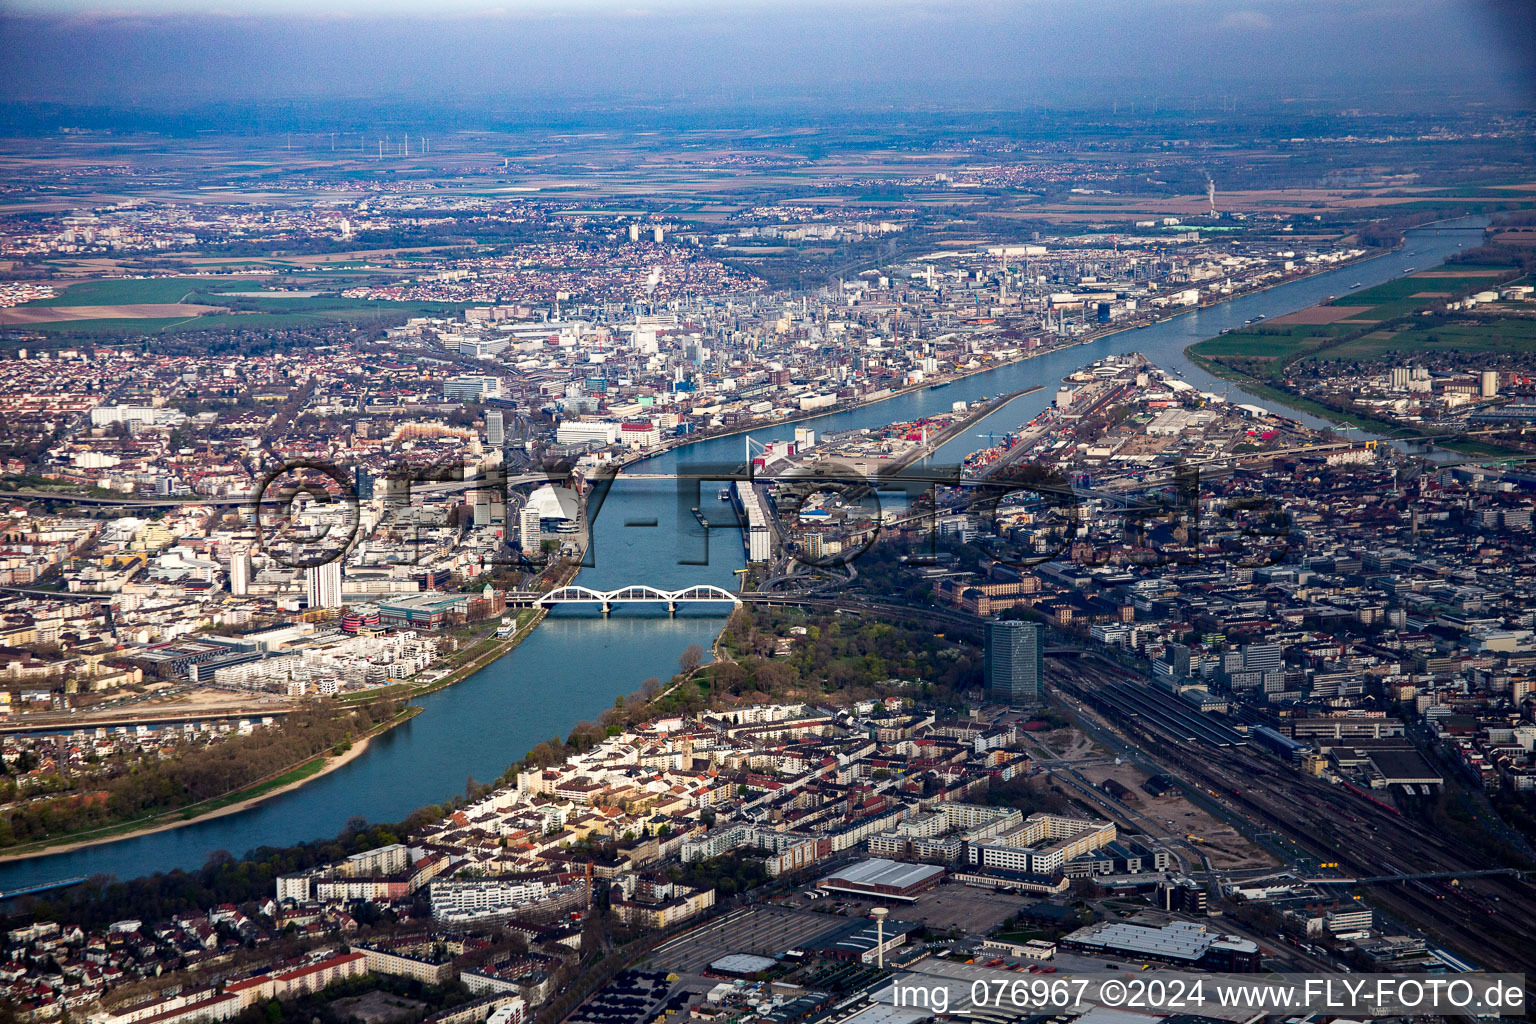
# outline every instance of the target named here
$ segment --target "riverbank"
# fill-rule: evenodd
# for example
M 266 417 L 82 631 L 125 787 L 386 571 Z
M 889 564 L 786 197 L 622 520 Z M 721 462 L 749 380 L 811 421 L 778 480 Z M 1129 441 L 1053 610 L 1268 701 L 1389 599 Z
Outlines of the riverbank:
M 877 397 L 862 399 L 830 408 L 800 413 L 778 419 L 765 419 L 704 434 L 687 436 L 616 463 L 615 474 L 621 474 L 624 469 L 696 444 L 747 434 L 758 431 L 803 423 L 835 415 L 857 411 L 924 391 L 938 389 L 980 374 L 990 373 L 1040 357 L 1094 342 L 1110 335 L 1152 324 L 1173 317 L 1154 318 L 1148 322 L 1091 335 L 1070 342 L 1032 351 L 1014 358 L 995 362 L 936 380 L 891 390 Z M 1017 392 L 1008 397 L 1015 397 L 1025 392 Z
M 1203 341 L 1184 348 L 1184 355 L 1192 363 L 1211 375 L 1234 384 L 1257 397 L 1275 402 L 1293 411 L 1306 413 L 1348 429 L 1352 428 L 1377 435 L 1379 440 L 1436 447 L 1476 457 L 1504 458 L 1526 454 L 1519 451 L 1473 441 L 1447 440 L 1427 440 L 1432 437 L 1443 437 L 1386 420 L 1337 409 L 1302 395 L 1241 373 L 1195 351 Z
M 375 691 L 367 691 L 339 701 L 348 706 L 363 706 L 389 700 L 409 700 L 435 693 L 463 680 L 481 670 L 519 646 L 548 614 L 548 608 L 540 606 L 529 610 L 533 613 L 527 621 L 520 624 L 511 636 L 504 638 L 489 638 L 476 642 L 486 644 L 488 648 L 442 676 L 420 684 L 402 683 Z M 581 567 L 578 562 L 552 584 L 552 589 L 557 589 L 574 581 Z
M 546 606 L 535 606 L 528 621 L 519 625 L 512 635 L 506 638 L 487 641 L 492 645 L 487 651 L 471 659 L 465 664 L 457 667 L 441 678 L 413 689 L 411 696 L 421 696 L 432 693 L 452 685 L 474 674 L 519 646 L 548 614 L 549 610 Z M 572 584 L 580 573 L 580 562 L 570 563 L 569 568 L 551 583 L 551 591 Z
M 1391 310 L 1387 315 L 1373 318 L 1367 309 L 1385 296 L 1370 296 L 1371 288 L 1358 294 L 1367 297 L 1358 306 L 1362 320 L 1340 320 L 1327 309 L 1343 300 L 1327 299 L 1297 312 L 1319 311 L 1319 315 L 1280 320 L 1281 336 L 1267 340 L 1271 325 L 1248 327 L 1190 343 L 1181 353 L 1190 363 L 1209 375 L 1237 385 L 1252 395 L 1336 425 L 1374 434 L 1381 440 L 1436 447 L 1475 457 L 1504 457 L 1525 455 L 1524 451 L 1463 436 L 1455 436 L 1356 407 L 1347 397 L 1337 399 L 1308 393 L 1289 380 L 1289 367 L 1306 362 L 1317 364 L 1332 361 L 1332 351 L 1364 339 L 1384 339 L 1388 344 L 1402 332 L 1413 338 L 1421 316 L 1434 311 L 1435 303 L 1423 297 L 1416 306 Z M 1490 270 L 1489 276 L 1505 282 L 1520 272 L 1512 267 L 1507 271 Z M 1291 329 L 1295 323 L 1315 328 L 1297 337 Z M 1348 323 L 1353 329 L 1339 334 L 1331 325 Z M 1446 261 L 1431 269 L 1442 272 L 1455 266 Z M 1237 349 L 1221 347 L 1229 344 L 1228 333 L 1237 343 Z M 1462 292 L 1469 293 L 1479 286 L 1466 284 Z M 1263 359 L 1263 367 L 1254 367 L 1255 359 Z M 1384 342 L 1381 353 L 1389 351 Z
M 39 843 L 31 843 L 0 852 L 0 864 L 65 853 L 178 828 L 246 811 L 322 778 L 366 753 L 371 740 L 422 713 L 421 706 L 408 706 L 387 723 L 381 723 L 339 755 L 318 755 L 232 793 L 132 821 L 121 822 Z M 512 636 L 490 642 L 493 646 L 441 677 L 421 686 L 399 686 L 337 702 L 344 708 L 360 707 L 390 700 L 407 700 L 439 691 L 479 671 L 520 645 L 548 612 L 540 607 Z M 577 575 L 574 570 L 565 575 L 565 583 Z
M 856 400 L 827 409 L 798 413 L 778 419 L 762 419 L 712 432 L 678 438 L 615 464 L 615 473 L 621 473 L 623 469 L 692 445 L 856 411 L 923 391 L 941 388 L 977 375 L 995 372 L 1034 359 L 1094 343 L 1115 335 L 1147 328 L 1237 300 L 1386 257 L 1401 251 L 1403 243 L 1395 247 L 1317 269 L 1296 277 L 1225 295 L 1214 301 L 1183 307 L 1172 313 L 1100 331 L 1091 331 L 1068 342 L 1030 351 L 1017 356 L 889 391 L 877 397 Z
M 510 637 L 482 641 L 490 645 L 487 650 L 475 656 L 462 665 L 455 668 L 442 678 L 416 688 L 411 695 L 420 696 L 436 692 L 469 677 L 519 646 L 548 614 L 548 608 L 536 607 L 526 623 L 520 625 Z M 559 586 L 565 585 L 575 579 L 576 572 L 571 572 Z
M 1018 398 L 1043 390 L 1044 385 L 1036 384 L 997 397 L 967 410 L 966 414 L 921 446 L 896 458 L 888 469 L 882 469 L 882 475 L 895 475 L 912 464 L 927 458 L 953 440 L 959 437 L 978 422 L 1000 411 Z
M 261 846 L 282 846 L 336 834 L 348 816 L 360 815 L 377 822 L 394 822 L 459 790 L 467 773 L 478 779 L 497 779 L 512 759 L 549 737 L 566 735 L 575 720 L 600 712 L 645 676 L 668 678 L 676 672 L 677 653 L 692 642 L 708 649 L 721 631 L 719 619 L 623 610 L 610 618 L 564 612 L 544 618 L 511 657 L 500 658 L 459 683 L 423 698 L 427 713 L 369 748 L 366 758 L 253 810 L 182 829 L 71 853 L 4 865 L 4 887 L 14 889 L 71 877 L 106 873 L 126 878 L 156 871 L 197 868 L 214 848 L 240 853 Z M 1358 278 L 1371 285 L 1399 276 L 1415 262 L 1425 266 L 1450 254 L 1458 240 L 1473 245 L 1470 228 L 1433 239 L 1434 229 L 1412 233 L 1404 252 L 1336 273 L 1289 281 L 1289 287 L 1182 318 L 1175 317 L 1080 351 L 1047 351 L 1047 362 L 1002 369 L 994 378 L 968 380 L 941 391 L 914 394 L 883 408 L 820 419 L 818 432 L 863 427 L 925 415 L 960 398 L 972 400 L 1042 382 L 1048 386 L 1104 354 L 1140 351 L 1160 367 L 1188 369 L 1190 383 L 1219 393 L 1224 386 L 1182 357 L 1182 349 L 1260 312 L 1272 318 L 1315 304 Z M 739 549 L 731 544 L 730 565 L 682 566 L 673 555 L 701 550 L 689 536 L 674 551 L 674 531 L 691 531 L 693 520 L 667 485 L 637 484 L 610 492 L 595 532 L 604 549 L 601 568 L 583 567 L 580 578 L 607 588 L 642 581 L 671 590 L 704 581 L 730 587 Z M 741 460 L 741 439 L 735 438 L 650 463 L 659 474 L 695 460 L 717 465 Z M 1028 417 L 1021 406 L 1010 406 L 977 429 L 1005 431 Z M 624 528 L 655 521 L 662 531 Z M 1046 392 L 1018 400 L 1034 408 Z
M 299 788 L 342 767 L 365 753 L 372 739 L 414 718 L 422 709 L 418 707 L 407 707 L 389 721 L 377 726 L 338 755 L 317 755 L 251 785 L 221 796 L 133 821 L 122 822 L 0 852 L 0 864 L 66 853 L 90 847 L 171 830 L 229 815 L 240 813 Z

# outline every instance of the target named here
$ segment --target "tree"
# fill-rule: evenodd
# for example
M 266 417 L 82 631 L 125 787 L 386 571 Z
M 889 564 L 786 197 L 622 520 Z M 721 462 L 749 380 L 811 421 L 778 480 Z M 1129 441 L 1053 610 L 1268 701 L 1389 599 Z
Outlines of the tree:
M 747 671 L 740 665 L 733 662 L 724 662 L 713 666 L 713 679 L 715 692 L 736 693 L 743 687 L 747 680 Z
M 697 670 L 703 661 L 705 651 L 697 644 L 690 644 L 683 652 L 679 660 L 681 671 L 686 675 L 690 675 Z
M 774 662 L 764 662 L 759 665 L 754 673 L 756 687 L 760 691 L 766 693 L 772 693 L 781 691 L 789 686 L 793 681 L 795 673 L 788 666 Z

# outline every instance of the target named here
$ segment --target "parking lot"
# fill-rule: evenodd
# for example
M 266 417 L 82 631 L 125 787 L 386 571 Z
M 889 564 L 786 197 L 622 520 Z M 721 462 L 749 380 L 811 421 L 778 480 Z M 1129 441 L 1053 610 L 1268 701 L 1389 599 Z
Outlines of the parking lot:
M 751 953 L 772 956 L 812 941 L 848 923 L 846 918 L 772 906 L 760 906 L 736 910 L 717 920 L 669 941 L 652 952 L 647 960 L 652 966 L 693 974 L 705 970 L 710 962 L 729 953 Z
M 1037 898 L 1015 894 L 1003 894 L 953 883 L 944 883 L 922 894 L 913 903 L 848 896 L 845 892 L 821 900 L 820 905 L 840 906 L 852 916 L 866 916 L 874 906 L 888 906 L 891 918 L 923 924 L 939 933 L 955 928 L 969 933 L 984 934 L 1015 915 L 1023 908 L 1037 902 Z

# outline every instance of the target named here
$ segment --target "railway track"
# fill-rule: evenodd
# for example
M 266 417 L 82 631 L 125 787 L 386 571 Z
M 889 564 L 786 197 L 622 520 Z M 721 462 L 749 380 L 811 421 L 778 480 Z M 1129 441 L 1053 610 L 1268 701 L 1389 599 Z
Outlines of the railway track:
M 1487 851 L 1438 833 L 1342 787 L 1330 785 L 1269 764 L 1255 752 L 1242 748 L 1188 747 L 1186 739 L 1165 734 L 1150 722 L 1136 717 L 1119 723 L 1128 734 L 1135 733 L 1141 750 L 1185 784 L 1224 809 L 1235 824 L 1246 823 L 1250 831 L 1274 832 L 1323 863 L 1338 863 L 1341 870 L 1362 876 L 1390 873 L 1454 872 L 1506 866 L 1490 862 Z M 1516 879 L 1498 878 L 1466 883 L 1471 903 L 1446 899 L 1400 884 L 1363 885 L 1379 908 L 1477 962 L 1495 969 L 1529 973 L 1536 970 L 1536 896 L 1529 885 Z M 1089 696 L 1092 682 L 1109 683 L 1093 665 L 1078 667 L 1079 678 L 1066 685 Z M 1496 896 L 1497 925 L 1476 904 L 1492 905 Z

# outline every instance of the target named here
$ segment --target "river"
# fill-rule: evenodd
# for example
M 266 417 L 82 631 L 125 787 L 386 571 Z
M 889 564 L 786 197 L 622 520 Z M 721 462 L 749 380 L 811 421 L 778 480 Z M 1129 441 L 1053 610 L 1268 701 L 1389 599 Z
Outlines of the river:
M 240 855 L 261 845 L 279 846 L 334 835 L 355 815 L 376 822 L 399 821 L 415 809 L 462 793 L 468 777 L 489 782 L 540 741 L 566 736 L 577 721 L 593 718 L 652 675 L 665 679 L 677 671 L 679 655 L 690 643 L 708 647 L 723 625 L 726 610 L 719 606 L 684 606 L 675 619 L 656 606 L 619 606 L 606 620 L 595 613 L 561 608 L 548 616 L 518 648 L 469 678 L 420 700 L 425 710 L 409 722 L 373 740 L 363 755 L 325 776 L 246 812 L 88 848 L 0 865 L 0 891 L 97 873 L 126 877 L 201 865 L 215 849 Z M 1258 315 L 1271 318 L 1315 304 L 1330 295 L 1345 295 L 1356 280 L 1368 287 L 1441 262 L 1461 246 L 1479 245 L 1486 218 L 1469 218 L 1409 232 L 1402 250 L 1144 327 L 1119 333 L 875 405 L 806 421 L 818 431 L 880 425 L 949 410 L 953 402 L 1043 385 L 1040 391 L 1016 399 L 940 449 L 932 461 L 953 463 L 978 444 L 975 434 L 1012 430 L 1049 404 L 1060 378 L 1105 355 L 1139 352 L 1198 387 L 1274 408 L 1274 401 L 1246 395 L 1189 363 L 1182 349 Z M 680 497 L 671 482 L 618 479 L 595 522 L 593 566 L 583 569 L 578 582 L 602 590 L 638 582 L 673 590 L 692 583 L 712 583 L 734 590 L 733 571 L 744 564 L 738 533 L 718 530 L 706 565 L 677 563 L 700 560 L 705 534 L 688 509 L 697 503 L 719 519 L 715 488 L 706 485 L 697 499 Z M 742 436 L 699 442 L 644 462 L 637 471 L 661 474 L 689 464 L 741 462 Z M 788 425 L 754 433 L 757 440 L 793 437 L 794 426 Z M 1305 422 L 1322 425 L 1316 418 L 1292 413 Z

